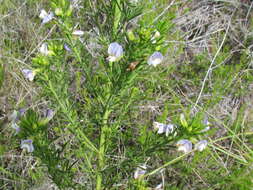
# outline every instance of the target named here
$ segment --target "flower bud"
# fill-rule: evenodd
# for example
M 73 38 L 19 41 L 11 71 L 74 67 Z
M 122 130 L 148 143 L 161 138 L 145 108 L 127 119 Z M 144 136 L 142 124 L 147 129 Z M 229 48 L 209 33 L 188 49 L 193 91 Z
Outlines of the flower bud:
M 55 15 L 58 16 L 63 16 L 63 12 L 61 8 L 56 8 L 55 11 Z
M 75 30 L 71 33 L 73 34 L 71 35 L 80 36 L 84 35 L 84 31 L 80 30 Z
M 128 30 L 130 31 L 127 31 L 127 36 L 130 41 L 134 41 L 135 40 L 135 36 L 132 30 Z

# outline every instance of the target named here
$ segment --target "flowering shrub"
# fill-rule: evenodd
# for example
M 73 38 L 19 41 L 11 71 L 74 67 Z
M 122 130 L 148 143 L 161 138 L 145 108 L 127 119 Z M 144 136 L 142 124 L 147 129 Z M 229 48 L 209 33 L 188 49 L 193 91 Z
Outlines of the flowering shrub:
M 165 110 L 162 117 L 155 122 L 151 119 L 146 122 L 147 126 L 137 137 L 143 149 L 132 154 L 131 149 L 138 149 L 138 145 L 132 146 L 128 134 L 137 130 L 137 126 L 131 127 L 130 123 L 131 113 L 143 98 L 149 98 L 150 92 L 145 92 L 145 84 L 150 81 L 141 79 L 145 76 L 152 78 L 154 70 L 165 67 L 166 55 L 169 51 L 165 38 L 171 26 L 164 20 L 146 26 L 141 25 L 130 28 L 125 27 L 141 13 L 137 1 L 131 2 L 120 0 L 115 0 L 103 3 L 95 9 L 109 11 L 105 20 L 100 20 L 98 14 L 87 18 L 94 20 L 92 28 L 96 34 L 91 45 L 88 41 L 92 38 L 90 32 L 83 27 L 74 21 L 75 9 L 72 1 L 62 0 L 53 0 L 50 7 L 54 12 L 46 12 L 43 8 L 38 17 L 42 19 L 42 27 L 57 27 L 58 32 L 54 34 L 54 38 L 44 40 L 32 61 L 32 69 L 22 69 L 25 78 L 41 87 L 44 92 L 44 98 L 48 99 L 51 103 L 44 117 L 29 109 L 25 114 L 17 125 L 13 126 L 21 143 L 20 148 L 39 159 L 41 165 L 46 166 L 51 179 L 59 188 L 84 188 L 76 179 L 79 171 L 85 174 L 86 181 L 90 181 L 91 189 L 103 189 L 112 187 L 117 181 L 109 178 L 119 171 L 118 176 L 131 175 L 133 180 L 129 182 L 131 186 L 141 189 L 146 188 L 146 177 L 159 172 L 154 168 L 147 168 L 144 163 L 147 156 L 152 159 L 155 149 L 167 144 L 187 155 L 195 150 L 202 151 L 207 147 L 207 141 L 199 141 L 192 150 L 192 141 L 195 143 L 200 140 L 207 126 L 203 121 L 203 116 L 187 118 L 182 114 L 169 124 L 165 124 L 168 115 Z M 129 171 L 120 171 L 114 166 L 113 155 L 118 148 L 115 140 L 116 136 L 122 138 L 126 147 L 126 153 L 132 160 L 117 164 L 130 166 Z M 163 185 L 159 182 L 156 189 L 161 189 Z M 144 83 L 143 90 L 138 84 Z M 94 51 L 100 56 L 94 57 Z M 86 5 L 89 9 L 92 5 Z M 49 130 L 53 133 L 49 136 Z M 149 123 L 153 123 L 153 128 Z

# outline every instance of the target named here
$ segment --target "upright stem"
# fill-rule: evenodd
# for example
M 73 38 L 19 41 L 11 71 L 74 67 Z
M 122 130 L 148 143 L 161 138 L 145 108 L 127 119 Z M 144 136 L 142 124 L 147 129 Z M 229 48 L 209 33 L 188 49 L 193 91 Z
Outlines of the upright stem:
M 108 120 L 110 113 L 111 112 L 107 109 L 106 109 L 103 116 L 102 121 L 101 131 L 100 138 L 100 143 L 98 157 L 99 164 L 98 162 L 99 168 L 99 170 L 97 174 L 96 189 L 97 190 L 101 190 L 102 188 L 102 171 L 105 165 L 105 154 L 106 144 L 105 146 L 106 139 L 106 135 L 108 131 Z
M 120 1 L 121 0 L 116 0 L 114 6 L 115 6 L 114 9 L 114 19 L 113 34 L 116 35 L 117 33 L 118 27 L 120 22 L 121 16 L 120 4 L 121 6 Z
M 72 134 L 80 134 L 78 135 L 77 136 L 78 140 L 83 144 L 84 144 L 91 150 L 95 152 L 99 152 L 97 148 L 95 146 L 89 139 L 77 126 L 77 124 L 69 114 L 70 113 L 68 109 L 57 94 L 55 90 L 51 81 L 48 81 L 48 84 L 49 88 L 53 94 L 55 98 L 60 106 L 60 107 L 70 122 L 72 127 L 68 127 L 68 128 Z

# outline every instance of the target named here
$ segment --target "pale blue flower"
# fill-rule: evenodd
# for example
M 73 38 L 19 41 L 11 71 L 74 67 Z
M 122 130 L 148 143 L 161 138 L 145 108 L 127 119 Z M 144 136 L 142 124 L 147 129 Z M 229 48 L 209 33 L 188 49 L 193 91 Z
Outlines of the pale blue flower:
M 25 114 L 26 110 L 25 108 L 21 108 L 19 111 L 19 115 L 22 116 Z
M 156 132 L 159 134 L 165 133 L 166 135 L 167 136 L 172 133 L 173 133 L 176 127 L 176 125 L 170 124 L 165 124 L 157 122 L 154 122 L 153 124 L 153 128 L 158 131 Z
M 19 120 L 21 116 L 23 116 L 24 115 L 26 110 L 23 108 L 21 108 L 21 109 L 17 111 L 15 109 L 13 112 L 10 116 L 9 119 L 10 120 L 13 122 L 15 122 Z
M 25 78 L 29 80 L 29 81 L 33 81 L 35 76 L 35 71 L 33 71 L 29 69 L 23 69 L 22 72 Z
M 25 109 L 22 109 L 18 111 L 14 110 L 12 114 L 10 115 L 9 119 L 11 122 L 10 127 L 11 125 L 11 128 L 15 129 L 16 133 L 15 131 L 15 134 L 18 134 L 20 130 L 20 128 L 18 124 L 20 117 L 24 115 L 24 111 L 23 110 Z
M 178 146 L 178 151 L 181 151 L 185 153 L 188 153 L 192 151 L 192 145 L 191 141 L 184 139 L 180 140 L 176 143 L 177 148 Z
M 144 175 L 145 175 L 147 167 L 145 166 L 147 165 L 141 165 L 139 166 L 138 166 L 134 173 L 134 179 L 138 179 L 142 177 Z
M 70 47 L 69 48 L 68 44 L 65 43 L 64 45 L 64 49 L 69 52 L 71 52 L 72 51 Z
M 44 111 L 44 118 L 40 121 L 42 125 L 48 124 L 47 123 L 51 120 L 52 120 L 55 114 L 55 111 L 51 109 L 48 109 Z
M 110 44 L 108 48 L 108 52 L 109 56 L 108 58 L 109 62 L 113 62 L 117 61 L 121 59 L 123 55 L 123 49 L 121 45 L 116 42 L 114 42 Z
M 201 131 L 201 132 L 205 132 L 209 130 L 210 130 L 210 126 L 211 124 L 208 120 L 207 116 L 206 115 L 203 121 L 203 123 L 206 127 L 202 130 Z
M 153 126 L 154 130 L 157 130 L 157 133 L 160 134 L 164 133 L 166 130 L 166 124 L 161 123 L 157 122 L 153 122 Z
M 167 126 L 166 124 L 166 131 L 165 132 L 166 136 L 167 136 L 172 133 L 173 133 L 177 126 L 172 124 L 168 124 Z
M 11 124 L 11 128 L 15 129 L 15 135 L 19 133 L 21 129 L 20 129 L 19 125 L 15 122 L 12 122 Z
M 208 141 L 206 140 L 203 140 L 199 141 L 199 142 L 195 144 L 195 150 L 197 150 L 201 152 L 202 151 L 207 147 L 208 143 Z
M 148 59 L 148 64 L 154 66 L 155 67 L 162 62 L 164 58 L 162 54 L 159 52 L 157 51 L 153 53 Z
M 20 119 L 20 117 L 24 115 L 26 110 L 23 108 L 18 111 L 14 110 L 13 112 L 9 117 L 10 122 L 11 124 L 10 123 L 11 128 L 15 129 L 16 133 L 15 131 L 15 135 L 19 133 L 21 129 L 18 124 L 18 123 Z
M 45 115 L 46 119 L 49 121 L 54 117 L 55 113 L 52 109 L 47 109 Z
M 39 16 L 42 20 L 42 24 L 45 24 L 49 22 L 53 19 L 54 15 L 54 13 L 52 12 L 48 13 L 43 9 L 42 9 Z
M 28 140 L 21 140 L 21 144 L 20 148 L 23 149 L 24 149 L 28 152 L 33 152 L 34 150 L 33 141 L 30 139 L 26 139 Z

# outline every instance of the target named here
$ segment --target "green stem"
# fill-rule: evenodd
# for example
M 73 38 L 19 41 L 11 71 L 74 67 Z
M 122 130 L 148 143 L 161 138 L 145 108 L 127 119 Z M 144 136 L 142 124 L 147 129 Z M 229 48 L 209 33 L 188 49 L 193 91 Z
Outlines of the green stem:
M 114 6 L 115 6 L 114 9 L 114 22 L 113 29 L 113 33 L 116 37 L 117 32 L 121 17 L 120 2 L 120 0 L 116 0 Z
M 182 159 L 194 151 L 190 151 L 192 152 L 189 152 L 178 157 L 166 163 L 162 166 L 156 169 L 151 172 L 144 175 L 143 178 L 145 178 L 145 177 L 153 175 L 160 171 L 164 168 L 172 164 L 173 164 Z
M 49 87 L 49 88 L 55 97 L 55 98 L 60 106 L 64 114 L 66 115 L 72 126 L 72 127 L 73 128 L 69 127 L 68 128 L 72 134 L 80 134 L 76 136 L 78 137 L 78 138 L 81 143 L 84 144 L 90 149 L 95 152 L 99 152 L 95 146 L 93 144 L 88 138 L 77 126 L 77 124 L 69 114 L 70 113 L 69 111 L 63 102 L 62 102 L 54 89 L 53 85 L 52 85 L 51 81 L 48 81 Z M 72 129 L 75 128 L 75 130 Z
M 105 157 L 106 143 L 105 145 L 107 133 L 109 128 L 108 127 L 108 120 L 110 113 L 111 112 L 107 109 L 106 109 L 103 116 L 102 121 L 101 131 L 100 138 L 100 145 L 99 149 L 98 158 L 99 164 L 98 162 L 99 168 L 99 170 L 97 174 L 96 189 L 97 190 L 101 190 L 102 188 L 102 171 L 105 165 Z

